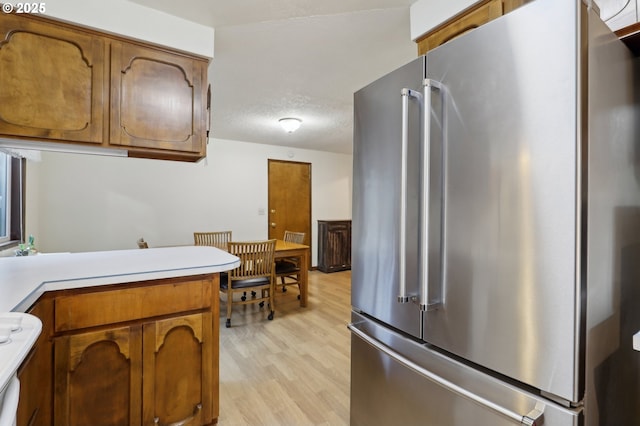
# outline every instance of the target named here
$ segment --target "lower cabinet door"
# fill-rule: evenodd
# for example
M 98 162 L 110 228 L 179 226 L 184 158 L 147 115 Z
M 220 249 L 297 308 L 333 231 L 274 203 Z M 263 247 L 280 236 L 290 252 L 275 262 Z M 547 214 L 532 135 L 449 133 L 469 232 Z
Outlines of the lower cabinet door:
M 213 389 L 212 372 L 213 366 L 211 349 L 212 345 L 203 343 L 212 336 L 212 320 L 211 313 L 205 312 L 146 323 L 143 327 L 143 425 L 199 425 L 212 423 Z
M 102 425 L 106 426 L 141 425 L 141 394 L 142 348 L 141 325 L 91 332 L 57 337 L 54 342 L 55 352 L 55 369 L 54 424 L 71 426 Z
M 55 372 L 54 425 L 78 426 L 97 425 L 107 426 L 138 425 L 201 425 L 214 423 L 213 345 L 207 339 L 213 339 L 211 312 L 205 312 L 159 320 L 131 326 L 61 336 L 54 339 Z

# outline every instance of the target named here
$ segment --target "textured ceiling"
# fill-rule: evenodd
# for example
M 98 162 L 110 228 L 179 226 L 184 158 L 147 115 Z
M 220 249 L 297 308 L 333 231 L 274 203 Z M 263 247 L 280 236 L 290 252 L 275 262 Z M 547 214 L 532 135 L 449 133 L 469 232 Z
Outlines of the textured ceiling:
M 352 153 L 353 92 L 416 57 L 416 45 L 410 40 L 409 7 L 414 0 L 184 0 L 130 0 L 136 3 L 215 28 L 215 50 L 210 71 L 210 81 L 212 88 L 212 136 L 218 138 L 343 153 Z M 277 119 L 290 116 L 300 118 L 303 122 L 298 132 L 287 134 L 279 126 Z

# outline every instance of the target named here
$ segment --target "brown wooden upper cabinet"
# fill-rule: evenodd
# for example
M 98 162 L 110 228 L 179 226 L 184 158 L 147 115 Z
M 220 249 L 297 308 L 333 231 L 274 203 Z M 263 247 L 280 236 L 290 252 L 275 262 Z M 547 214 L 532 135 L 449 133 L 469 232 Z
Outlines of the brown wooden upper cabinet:
M 207 63 L 146 47 L 119 42 L 113 42 L 111 49 L 111 73 L 110 144 L 131 147 L 178 151 L 199 154 L 203 148 L 203 141 L 205 137 L 205 91 L 202 79 L 206 79 Z
M 418 47 L 418 54 L 423 55 L 427 52 L 447 42 L 490 21 L 503 15 L 531 0 L 484 0 L 428 32 L 416 40 Z
M 103 104 L 106 98 L 104 71 L 104 40 L 97 36 L 11 14 L 0 14 L 0 133 L 4 136 L 16 136 L 99 144 L 103 143 Z
M 55 142 L 87 143 L 96 146 L 128 149 L 129 156 L 136 157 L 196 161 L 206 155 L 207 75 L 208 61 L 202 58 L 108 35 L 39 17 L 27 15 L 0 14 L 0 137 Z

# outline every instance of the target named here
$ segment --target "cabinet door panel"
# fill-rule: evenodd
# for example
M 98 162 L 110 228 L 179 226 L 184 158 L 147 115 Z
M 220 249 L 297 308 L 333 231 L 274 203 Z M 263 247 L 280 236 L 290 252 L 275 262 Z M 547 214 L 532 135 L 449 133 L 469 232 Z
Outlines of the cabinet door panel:
M 55 341 L 55 385 L 54 410 L 55 424 L 62 424 L 71 426 L 98 425 L 139 425 L 141 416 L 140 411 L 141 379 L 141 347 L 140 326 L 136 326 L 58 337 Z
M 318 250 L 318 269 L 324 272 L 334 272 L 349 269 L 351 268 L 351 221 L 318 221 L 318 237 L 319 241 Z
M 529 1 L 533 1 L 531 0 L 503 0 L 503 13 L 506 14 L 520 7 Z
M 102 106 L 104 95 L 104 44 L 100 38 L 87 34 L 9 14 L 0 14 L 0 73 L 2 80 L 0 87 L 0 135 L 19 136 L 84 142 L 101 143 L 103 138 L 103 123 Z
M 157 424 L 162 425 L 177 423 L 189 425 L 211 424 L 212 361 L 211 354 L 204 342 L 205 336 L 211 336 L 211 313 L 204 313 L 173 318 L 145 324 L 143 334 L 144 347 L 143 352 L 144 377 L 143 424 L 152 424 L 157 418 Z
M 203 150 L 205 134 L 204 109 L 205 108 L 203 82 L 207 63 L 176 55 L 140 46 L 120 43 L 112 43 L 111 96 L 111 124 L 110 143 L 114 145 L 169 150 L 198 153 Z

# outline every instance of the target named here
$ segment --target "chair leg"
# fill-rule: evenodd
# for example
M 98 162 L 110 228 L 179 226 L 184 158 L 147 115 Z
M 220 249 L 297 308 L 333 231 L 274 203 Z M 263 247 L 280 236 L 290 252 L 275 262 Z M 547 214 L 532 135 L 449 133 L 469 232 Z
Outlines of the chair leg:
M 226 322 L 225 324 L 226 328 L 230 328 L 231 324 L 232 303 L 233 293 L 232 291 L 227 291 L 227 315 Z
M 243 296 L 241 298 L 242 301 L 246 301 L 247 295 L 246 290 L 244 293 L 243 291 Z M 254 299 L 256 295 L 256 293 L 255 291 L 251 291 L 251 295 Z
M 275 278 L 272 278 L 271 285 L 269 291 L 269 304 L 270 312 L 268 316 L 268 320 L 273 320 L 275 312 Z
M 266 296 L 266 290 L 262 289 L 261 292 L 261 298 L 263 298 L 263 300 Z M 259 307 L 262 308 L 264 307 L 264 301 L 262 301 L 259 303 Z

